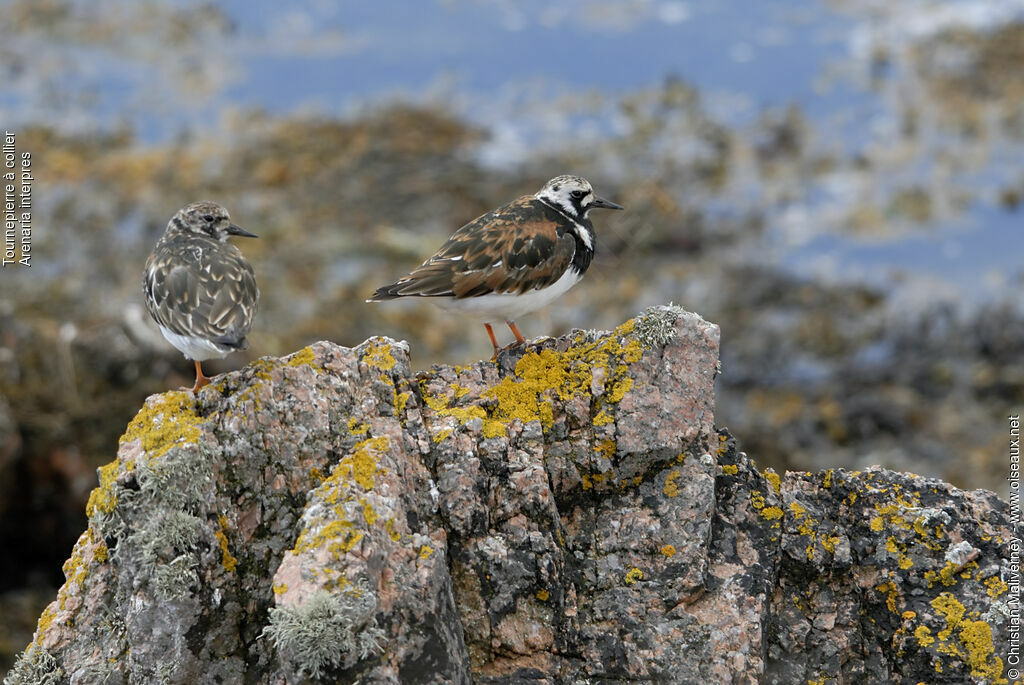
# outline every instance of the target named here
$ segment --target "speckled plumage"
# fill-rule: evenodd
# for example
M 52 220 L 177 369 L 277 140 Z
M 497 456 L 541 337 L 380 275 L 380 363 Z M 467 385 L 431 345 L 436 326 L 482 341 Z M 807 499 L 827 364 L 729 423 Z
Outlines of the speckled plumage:
M 521 197 L 481 216 L 457 230 L 436 253 L 409 274 L 392 284 L 379 288 L 368 301 L 373 302 L 411 296 L 428 297 L 444 309 L 473 315 L 484 321 L 497 354 L 497 346 L 489 323 L 506 320 L 520 344 L 524 342 L 514 323 L 514 319 L 544 306 L 577 283 L 589 266 L 594 253 L 595 235 L 588 213 L 593 208 L 623 209 L 618 205 L 596 197 L 589 182 L 577 176 L 563 175 L 552 179 L 534 195 Z
M 146 263 L 143 285 L 147 309 L 159 326 L 165 338 L 196 364 L 197 379 L 194 391 L 206 383 L 199 362 L 213 358 L 222 358 L 233 351 L 248 348 L 247 338 L 257 306 L 259 294 L 252 267 L 237 247 L 226 241 L 230 235 L 257 237 L 232 223 L 226 209 L 214 202 L 196 202 L 175 213 Z

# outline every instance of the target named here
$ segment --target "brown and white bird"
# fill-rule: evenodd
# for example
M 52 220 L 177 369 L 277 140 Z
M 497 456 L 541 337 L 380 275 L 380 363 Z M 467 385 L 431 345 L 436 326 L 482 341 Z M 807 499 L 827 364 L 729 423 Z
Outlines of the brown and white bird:
M 437 252 L 409 274 L 392 284 L 379 288 L 367 302 L 375 302 L 410 296 L 427 297 L 443 309 L 463 313 L 483 321 L 497 357 L 499 349 L 491 324 L 505 320 L 520 345 L 526 341 L 514 323 L 518 317 L 542 308 L 566 292 L 580 280 L 589 266 L 594 253 L 595 235 L 588 213 L 595 208 L 624 209 L 620 205 L 597 197 L 588 181 L 578 176 L 562 175 L 549 180 L 535 195 L 524 196 L 485 214 L 457 230 Z
M 259 294 L 252 267 L 236 246 L 227 242 L 228 236 L 258 237 L 233 223 L 226 209 L 215 202 L 203 201 L 187 205 L 175 214 L 146 263 L 143 285 L 147 309 L 155 320 L 165 338 L 195 364 L 196 380 L 191 390 L 195 392 L 211 381 L 202 373 L 201 362 L 247 348 L 247 338 L 258 303 Z

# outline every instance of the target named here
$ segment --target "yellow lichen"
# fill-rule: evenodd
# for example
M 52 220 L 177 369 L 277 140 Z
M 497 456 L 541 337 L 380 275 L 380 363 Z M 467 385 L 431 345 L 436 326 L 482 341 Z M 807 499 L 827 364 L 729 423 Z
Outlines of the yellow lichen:
M 507 431 L 506 425 L 499 421 L 490 419 L 485 419 L 482 425 L 481 433 L 484 438 L 494 438 L 503 437 L 506 435 Z
M 946 619 L 947 628 L 938 633 L 938 639 L 942 642 L 946 642 L 951 635 L 954 629 L 960 622 L 966 613 L 966 608 L 950 593 L 944 592 L 930 602 L 931 606 Z
M 790 511 L 793 513 L 795 519 L 798 521 L 802 519 L 806 516 L 806 509 L 802 505 L 797 502 L 792 502 L 789 506 Z
M 507 376 L 497 385 L 486 391 L 482 397 L 497 399 L 497 406 L 494 411 L 494 419 L 506 422 L 518 419 L 524 423 L 536 420 L 540 422 L 545 431 L 549 430 L 553 424 L 553 412 L 552 401 L 548 394 L 558 395 L 565 383 L 566 373 L 562 356 L 551 350 L 543 350 L 539 353 L 530 353 L 521 358 L 516 366 L 515 377 Z
M 576 396 L 590 395 L 595 370 L 600 369 L 604 374 L 606 391 L 602 401 L 611 404 L 620 402 L 633 387 L 633 379 L 628 376 L 628 364 L 639 360 L 642 355 L 642 347 L 635 340 L 623 346 L 616 337 L 627 335 L 630 328 L 619 326 L 614 335 L 587 343 L 581 340 L 568 351 L 562 354 L 549 349 L 527 353 L 516 363 L 515 378 L 508 376 L 483 396 L 498 400 L 494 418 L 503 422 L 518 419 L 524 421 L 539 420 L 546 431 L 553 423 L 551 400 L 555 398 L 566 400 Z M 600 425 L 605 425 L 613 420 L 602 408 L 597 417 Z M 627 363 L 612 364 L 620 357 Z
M 72 556 L 63 563 L 62 569 L 68 584 L 74 583 L 80 585 L 83 583 L 88 573 L 88 564 L 83 555 L 83 548 L 92 542 L 92 528 L 88 528 L 79 538 L 73 548 Z
M 443 441 L 453 434 L 451 429 L 443 429 L 434 434 L 432 439 L 434 443 L 439 443 Z
M 660 549 L 661 554 L 667 557 L 671 557 L 675 555 L 676 551 L 674 546 L 670 544 L 665 544 Z
M 772 506 L 762 507 L 760 514 L 761 517 L 767 520 L 775 520 L 783 518 L 784 513 L 780 507 Z
M 118 471 L 118 461 L 115 460 L 99 468 L 99 486 L 92 491 L 87 502 L 86 511 L 87 516 L 91 518 L 97 513 L 109 513 L 116 508 L 118 500 L 116 492 L 114 487 Z
M 624 361 L 628 363 L 634 363 L 638 361 L 642 358 L 644 349 L 642 344 L 638 339 L 634 339 L 622 347 L 622 356 Z
M 404 411 L 406 405 L 412 394 L 411 392 L 406 391 L 401 393 L 396 393 L 395 398 L 395 404 L 394 402 L 396 416 L 401 415 Z
M 279 584 L 274 584 L 272 587 L 274 594 L 279 595 L 284 594 L 288 589 L 288 585 L 285 583 L 281 583 Z
M 738 472 L 738 466 L 730 464 L 726 464 L 721 467 L 723 475 L 736 475 Z
M 474 405 L 467 407 L 450 407 L 446 396 L 431 395 L 424 391 L 422 395 L 425 405 L 441 416 L 450 416 L 458 420 L 460 424 L 465 425 L 478 418 L 483 422 L 487 419 L 487 413 L 482 407 Z M 446 429 L 438 435 L 444 434 L 442 438 L 434 437 L 436 443 L 451 434 L 451 429 Z M 496 428 L 492 425 L 488 427 L 488 432 L 492 434 L 490 437 L 500 437 L 494 434 Z M 501 425 L 501 435 L 505 434 L 505 428 Z
M 1002 659 L 996 656 L 992 639 L 991 628 L 985 621 L 977 620 L 967 617 L 967 610 L 951 593 L 943 592 L 929 603 L 945 619 L 946 627 L 936 635 L 939 642 L 938 648 L 940 652 L 961 658 L 970 666 L 972 677 L 995 682 L 1002 677 L 1003 664 Z M 951 639 L 955 631 L 957 636 L 956 641 Z M 977 616 L 977 612 L 971 612 L 972 617 Z
M 356 418 L 353 417 L 348 420 L 348 430 L 353 435 L 359 435 L 367 433 L 369 430 L 368 424 L 359 422 Z
M 470 392 L 453 382 L 444 396 L 426 392 L 426 381 L 421 382 L 424 403 L 432 410 L 442 416 L 452 416 L 465 425 L 478 418 L 482 420 L 482 433 L 485 438 L 503 437 L 510 422 L 519 421 L 523 424 L 538 420 L 546 433 L 554 424 L 554 401 L 590 396 L 596 372 L 600 370 L 605 392 L 598 402 L 594 426 L 613 424 L 614 419 L 601 405 L 619 403 L 632 388 L 633 379 L 628 376 L 629 364 L 642 358 L 643 348 L 636 339 L 624 344 L 618 338 L 629 334 L 631 326 L 620 326 L 613 335 L 589 342 L 579 337 L 567 352 L 559 352 L 549 349 L 528 352 L 517 362 L 514 373 L 506 376 L 496 385 L 484 392 L 480 399 L 491 400 L 486 411 L 482 406 L 456 407 L 451 405 Z
M 611 403 L 619 403 L 623 399 L 625 395 L 632 387 L 633 383 L 633 379 L 627 376 L 624 376 L 612 385 L 610 390 L 607 395 L 607 401 Z M 617 373 L 625 373 L 624 366 L 622 370 L 617 369 Z
M 914 635 L 921 647 L 926 647 L 935 642 L 935 638 L 931 636 L 931 631 L 926 625 L 922 625 L 915 629 Z
M 275 368 L 273 363 L 267 359 L 258 359 L 251 363 L 247 368 L 251 370 L 253 377 L 261 381 L 267 382 L 272 381 L 272 377 L 271 373 Z M 220 381 L 214 384 L 218 391 L 223 392 L 225 388 L 224 381 Z M 254 392 L 256 388 L 252 387 L 246 391 L 246 398 Z
M 119 440 L 122 445 L 138 439 L 142 448 L 152 460 L 158 458 L 174 447 L 197 442 L 200 436 L 200 426 L 204 424 L 204 419 L 195 414 L 195 401 L 190 392 L 166 392 L 153 401 L 148 402 L 130 422 L 125 433 Z
M 336 558 L 352 549 L 363 538 L 364 533 L 358 530 L 355 522 L 347 518 L 346 504 L 355 501 L 354 487 L 358 486 L 367 492 L 374 488 L 376 475 L 382 471 L 377 464 L 377 456 L 389 449 L 390 442 L 387 437 L 365 439 L 355 445 L 352 453 L 341 460 L 332 471 L 331 475 L 317 487 L 314 496 L 330 507 L 329 519 L 303 529 L 295 543 L 295 551 L 303 552 L 324 547 Z M 367 500 L 360 498 L 362 506 L 362 518 L 369 525 L 376 521 L 378 516 Z
M 379 516 L 373 508 L 370 502 L 363 498 L 360 498 L 359 501 L 362 506 L 364 518 L 368 525 L 373 525 Z
M 309 345 L 298 352 L 294 353 L 291 357 L 284 365 L 288 367 L 295 367 L 304 365 L 309 366 L 319 372 L 324 371 L 320 366 L 314 363 L 315 354 Z
M 584 490 L 590 490 L 600 486 L 604 483 L 614 478 L 614 472 L 610 473 L 612 474 L 600 473 L 582 474 L 582 486 Z
M 673 498 L 679 495 L 679 487 L 676 483 L 676 479 L 681 475 L 680 471 L 674 469 L 667 475 L 663 489 L 665 496 Z
M 727 438 L 725 435 L 718 435 L 719 442 L 719 446 L 716 451 L 716 456 L 720 457 L 724 455 L 728 451 Z
M 836 546 L 840 540 L 840 537 L 836 535 L 823 535 L 821 541 L 822 546 L 829 554 L 834 554 Z
M 605 459 L 611 460 L 615 454 L 617 446 L 616 441 L 611 439 L 598 442 L 594 449 L 595 452 Z
M 311 534 L 309 529 L 304 529 L 300 534 L 295 546 L 295 550 L 300 553 L 320 548 L 326 546 L 331 553 L 336 556 L 349 551 L 362 539 L 363 533 L 355 530 L 352 522 L 342 519 L 332 521 L 321 527 L 315 535 Z
M 987 679 L 991 682 L 1002 675 L 1003 669 L 1002 659 L 994 655 L 994 648 L 991 628 L 988 623 L 980 620 L 973 621 L 969 620 L 964 622 L 959 634 L 960 641 L 964 646 L 967 652 L 967 663 L 971 669 L 971 675 L 976 678 Z
M 928 532 L 924 524 L 924 517 L 919 515 L 913 522 L 913 528 L 915 532 L 919 535 L 923 537 L 928 537 Z
M 43 611 L 37 623 L 35 644 L 40 644 L 45 633 L 53 623 L 56 617 L 56 611 L 53 606 L 53 604 L 51 604 Z
M 881 593 L 887 594 L 886 605 L 890 612 L 897 613 L 896 601 L 898 594 L 898 587 L 893 581 L 886 581 L 875 586 L 875 590 Z
M 781 480 L 779 475 L 773 471 L 769 469 L 763 475 L 765 479 L 769 481 L 777 495 L 781 493 Z
M 385 527 L 390 539 L 397 542 L 401 540 L 401 534 L 394 529 L 394 518 L 388 518 L 385 522 Z
M 634 331 L 636 326 L 636 319 L 630 319 L 617 326 L 614 332 L 616 335 L 622 337 L 628 335 Z
M 870 523 L 871 530 L 878 532 L 882 530 L 885 523 L 906 530 L 912 530 L 913 522 L 907 519 L 906 513 L 920 509 L 920 494 L 915 492 L 909 493 L 909 498 L 903 494 L 900 484 L 892 484 L 891 488 L 872 488 L 873 490 L 883 493 L 891 491 L 895 496 L 895 500 L 885 504 L 876 504 L 874 507 L 879 516 L 872 519 Z
M 624 581 L 626 585 L 633 585 L 643 578 L 643 572 L 638 568 L 634 567 L 629 571 L 625 574 Z
M 434 553 L 434 549 L 428 545 L 422 545 L 419 552 L 419 559 L 426 559 L 430 557 Z
M 984 581 L 984 583 L 988 589 L 987 594 L 991 597 L 995 598 L 1007 592 L 1009 588 L 1008 585 L 997 576 L 992 576 Z
M 375 482 L 375 476 L 377 472 L 377 455 L 388 450 L 391 443 L 386 436 L 364 440 L 356 444 L 353 449 L 353 454 L 342 459 L 335 468 L 336 473 L 339 469 L 346 470 L 358 484 L 368 491 L 373 489 Z
M 222 566 L 230 573 L 234 572 L 237 565 L 237 559 L 230 553 L 227 538 L 225 531 L 227 524 L 226 516 L 220 515 L 218 518 L 219 527 L 215 534 L 220 546 L 222 553 Z
M 546 602 L 549 598 L 550 595 L 548 589 L 542 589 L 537 591 L 535 595 L 538 600 Z
M 383 343 L 373 343 L 368 348 L 362 359 L 367 365 L 386 371 L 392 369 L 397 363 L 391 352 L 390 345 Z
M 929 587 L 933 586 L 936 580 L 940 581 L 943 586 L 949 587 L 955 585 L 957 581 L 955 576 L 960 567 L 951 561 L 948 561 L 945 565 L 939 572 L 929 571 L 925 571 L 925 579 L 929 581 Z

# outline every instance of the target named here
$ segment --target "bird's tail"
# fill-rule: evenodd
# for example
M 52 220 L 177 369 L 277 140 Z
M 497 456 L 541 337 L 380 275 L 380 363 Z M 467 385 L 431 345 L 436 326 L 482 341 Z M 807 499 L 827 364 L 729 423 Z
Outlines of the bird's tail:
M 395 299 L 403 296 L 399 292 L 400 286 L 399 282 L 389 285 L 380 287 L 371 297 L 366 300 L 366 302 L 377 302 Z
M 212 340 L 215 344 L 230 348 L 234 350 L 243 350 L 248 349 L 249 343 L 245 333 L 241 333 L 234 331 L 229 332 Z

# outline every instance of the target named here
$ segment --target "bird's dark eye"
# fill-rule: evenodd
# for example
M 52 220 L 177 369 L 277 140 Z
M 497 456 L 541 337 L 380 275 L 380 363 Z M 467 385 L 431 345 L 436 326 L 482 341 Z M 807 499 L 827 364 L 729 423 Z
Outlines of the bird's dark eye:
M 571 197 L 575 199 L 580 199 L 584 197 L 587 193 L 582 190 L 575 190 L 570 193 Z
M 205 215 L 201 218 L 208 223 L 212 223 L 214 221 L 214 217 L 211 215 Z

